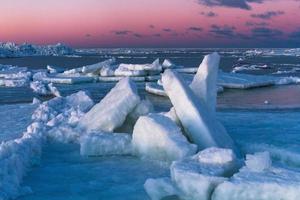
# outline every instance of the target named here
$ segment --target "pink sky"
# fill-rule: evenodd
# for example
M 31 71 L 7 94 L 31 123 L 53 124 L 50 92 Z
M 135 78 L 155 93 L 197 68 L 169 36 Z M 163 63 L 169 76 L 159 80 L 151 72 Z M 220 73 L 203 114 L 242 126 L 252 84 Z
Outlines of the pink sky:
M 133 46 L 142 47 L 180 47 L 255 46 L 294 46 L 299 45 L 300 37 L 300 0 L 266 0 L 261 3 L 247 3 L 247 0 L 236 0 L 244 3 L 250 7 L 240 7 L 233 5 L 208 5 L 219 0 L 120 0 L 10 0 L 1 2 L 0 11 L 0 41 L 12 41 L 18 43 L 28 42 L 39 44 L 45 44 L 63 42 L 74 47 L 129 47 Z M 210 12 L 211 17 L 206 16 Z

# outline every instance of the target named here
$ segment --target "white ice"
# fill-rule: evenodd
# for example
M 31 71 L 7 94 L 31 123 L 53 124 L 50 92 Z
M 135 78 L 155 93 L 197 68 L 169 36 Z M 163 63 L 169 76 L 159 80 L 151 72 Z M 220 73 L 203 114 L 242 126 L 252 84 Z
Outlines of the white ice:
M 257 153 L 259 154 L 252 155 L 247 158 L 248 162 L 247 166 L 244 167 L 236 174 L 229 180 L 219 185 L 215 190 L 212 197 L 213 200 L 258 200 L 256 199 L 265 200 L 298 200 L 300 193 L 300 172 L 290 169 L 270 166 L 270 160 L 267 153 Z
M 166 70 L 162 76 L 163 86 L 171 101 L 175 109 L 176 113 L 182 124 L 191 141 L 198 145 L 198 148 L 201 149 L 214 146 L 226 148 L 230 148 L 235 149 L 233 142 L 223 126 L 218 122 L 213 113 L 211 113 L 206 104 L 202 99 L 197 98 L 197 97 L 184 81 L 177 73 L 170 70 Z
M 227 180 L 227 177 L 229 177 L 238 170 L 239 165 L 234 154 L 232 150 L 228 149 L 213 148 L 209 148 L 204 150 L 196 155 L 192 156 L 191 158 L 187 158 L 181 161 L 174 161 L 170 168 L 171 172 L 171 177 L 176 186 L 180 190 L 182 199 L 196 200 L 200 199 L 207 200 L 211 200 L 211 195 L 215 187 L 219 184 Z
M 143 157 L 147 157 L 153 159 L 169 161 L 181 159 L 187 156 L 194 154 L 196 151 L 196 145 L 190 144 L 182 133 L 179 127 L 170 119 L 160 114 L 148 114 L 150 115 L 140 117 L 136 123 L 134 127 L 132 139 L 133 148 L 137 154 Z
M 131 135 L 130 134 L 122 133 L 112 133 L 98 132 L 96 133 L 91 133 L 84 135 L 80 138 L 80 154 L 86 156 L 98 156 L 119 155 L 128 155 L 132 153 L 131 139 Z
M 139 97 L 135 83 L 128 78 L 124 78 L 118 82 L 114 88 L 96 105 L 87 113 L 83 116 L 78 126 L 89 132 L 92 131 L 100 131 L 111 132 L 115 129 L 121 126 L 124 122 L 128 114 L 133 111 L 133 110 L 140 101 L 140 97 Z
M 192 81 L 190 85 L 190 87 L 194 93 L 197 97 L 197 98 L 202 99 L 211 113 L 215 113 L 216 108 L 217 92 L 217 82 L 219 65 L 220 61 L 220 56 L 216 53 L 212 53 L 214 54 L 206 55 L 204 58 L 198 69 L 198 70 Z
M 165 177 L 163 178 L 152 179 L 152 178 L 147 179 L 144 185 L 144 187 L 148 195 L 150 196 L 151 200 L 159 200 L 170 197 L 178 196 L 179 192 L 177 188 L 175 187 L 173 183 L 169 177 Z

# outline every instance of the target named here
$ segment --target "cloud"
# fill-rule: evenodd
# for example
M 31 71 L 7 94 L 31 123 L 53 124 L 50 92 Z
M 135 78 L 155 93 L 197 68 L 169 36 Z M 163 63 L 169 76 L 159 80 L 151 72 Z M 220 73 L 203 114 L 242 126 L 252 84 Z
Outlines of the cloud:
M 244 24 L 249 27 L 256 26 L 267 26 L 270 24 L 266 22 L 252 22 L 248 21 Z
M 249 4 L 250 3 L 261 3 L 265 0 L 197 0 L 198 2 L 199 3 L 204 5 L 213 7 L 214 6 L 221 6 L 225 7 L 238 8 L 243 9 L 250 10 L 251 8 Z
M 155 37 L 161 37 L 161 34 L 159 33 L 157 33 L 152 35 Z
M 199 32 L 203 31 L 203 28 L 199 27 L 195 27 L 194 26 L 190 27 L 186 30 L 189 31 L 194 31 Z
M 133 33 L 133 36 L 138 38 L 142 38 L 144 36 L 138 33 Z
M 264 13 L 256 14 L 251 14 L 251 17 L 256 18 L 267 20 L 271 19 L 271 18 L 285 14 L 285 12 L 283 11 L 277 10 L 279 11 L 268 11 Z
M 156 28 L 155 27 L 154 25 L 150 24 L 148 27 L 152 29 Z
M 89 37 L 93 36 L 92 35 L 88 33 L 84 35 L 86 36 L 85 37 L 89 38 Z
M 235 34 L 235 29 L 237 29 L 233 26 L 231 26 L 225 25 L 221 26 L 213 24 L 212 26 L 211 24 L 211 30 L 210 28 L 209 32 L 214 34 L 217 37 L 233 37 Z
M 126 30 L 115 30 L 117 31 L 112 31 L 115 35 L 122 36 L 127 35 L 131 33 L 132 33 L 132 31 Z
M 255 28 L 251 30 L 252 32 L 252 36 L 258 38 L 272 38 L 277 37 L 283 35 L 283 32 L 277 29 L 273 29 L 264 27 L 258 27 L 256 28 Z
M 168 28 L 161 29 L 165 32 L 172 32 L 172 29 Z
M 207 17 L 217 17 L 218 16 L 215 12 L 211 11 L 207 12 L 201 12 L 200 14 Z

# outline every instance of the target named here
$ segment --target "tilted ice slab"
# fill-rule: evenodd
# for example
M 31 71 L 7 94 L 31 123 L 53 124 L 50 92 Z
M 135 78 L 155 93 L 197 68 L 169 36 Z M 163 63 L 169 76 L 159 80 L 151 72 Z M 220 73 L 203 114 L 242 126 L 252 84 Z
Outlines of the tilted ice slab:
M 229 180 L 219 185 L 215 190 L 212 197 L 213 200 L 281 200 L 295 200 L 299 199 L 300 193 L 300 171 L 296 171 L 283 168 L 276 167 L 270 166 L 270 158 L 262 153 L 259 153 L 247 158 L 246 162 L 246 166 L 242 168 L 242 169 Z
M 143 157 L 148 157 L 152 159 L 166 160 L 167 161 L 177 160 L 190 155 L 194 154 L 196 151 L 196 145 L 190 144 L 182 133 L 180 129 L 173 121 L 166 117 L 162 115 L 158 114 L 150 114 L 147 116 L 143 116 L 139 118 L 134 127 L 132 139 L 133 148 L 137 154 Z
M 90 133 L 85 135 L 80 138 L 80 154 L 86 156 L 97 156 L 118 155 L 128 155 L 132 153 L 131 139 L 131 135 L 126 133 L 112 133 L 99 132 L 95 133 Z
M 184 128 L 186 133 L 189 137 L 191 141 L 198 145 L 198 149 L 203 149 L 209 147 L 216 146 L 218 147 L 235 149 L 234 143 L 230 137 L 227 133 L 224 127 L 218 122 L 213 113 L 210 112 L 206 104 L 203 100 L 198 98 L 184 81 L 177 73 L 170 70 L 166 70 L 162 76 L 163 86 L 171 101 L 175 109 L 176 113 L 182 124 Z
M 83 116 L 79 124 L 79 127 L 84 128 L 87 132 L 94 131 L 100 131 L 111 132 L 115 129 L 121 126 L 124 122 L 127 116 L 136 106 L 140 102 L 140 98 L 137 92 L 136 85 L 128 78 L 124 78 L 118 82 L 114 88 L 96 105 L 87 113 Z
M 231 149 L 208 148 L 191 157 L 192 158 L 187 158 L 181 161 L 177 161 L 173 162 L 170 168 L 171 172 L 171 177 L 174 183 L 177 187 L 180 192 L 183 199 L 196 200 L 200 199 L 203 200 L 210 200 L 213 191 L 217 185 L 224 182 L 224 181 L 238 170 L 239 164 L 234 153 Z
M 192 81 L 190 85 L 190 87 L 198 99 L 202 99 L 203 101 L 206 105 L 209 110 L 209 112 L 215 113 L 216 108 L 217 92 L 217 85 L 218 71 L 220 59 L 220 56 L 216 53 L 212 53 L 214 54 L 206 55 L 204 58 L 198 69 L 198 70 Z

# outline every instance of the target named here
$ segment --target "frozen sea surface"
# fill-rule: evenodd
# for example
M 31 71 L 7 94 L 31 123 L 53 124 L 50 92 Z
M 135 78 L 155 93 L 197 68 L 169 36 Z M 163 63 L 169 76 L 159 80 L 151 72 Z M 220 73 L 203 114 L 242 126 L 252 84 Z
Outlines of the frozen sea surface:
M 79 146 L 71 144 L 47 143 L 44 148 L 40 165 L 32 169 L 25 178 L 23 185 L 31 187 L 34 193 L 18 198 L 24 200 L 51 199 L 55 200 L 66 199 L 148 199 L 143 187 L 144 181 L 150 177 L 155 178 L 157 177 L 168 176 L 169 169 L 163 164 L 128 156 L 96 157 L 82 157 L 79 153 Z M 268 150 L 271 154 L 274 162 L 278 164 L 286 164 L 293 167 L 300 168 L 300 149 L 299 124 L 300 112 L 282 111 L 265 111 L 225 110 L 227 111 L 218 112 L 218 116 L 227 129 L 229 134 L 231 135 L 244 152 L 252 152 Z
M 17 138 L 21 136 L 26 129 L 26 128 L 30 123 L 31 125 L 31 116 L 33 112 L 36 108 L 36 105 L 26 104 L 11 104 L 7 105 L 0 105 L 0 135 L 0 143 L 2 142 L 1 141 L 5 141 Z

